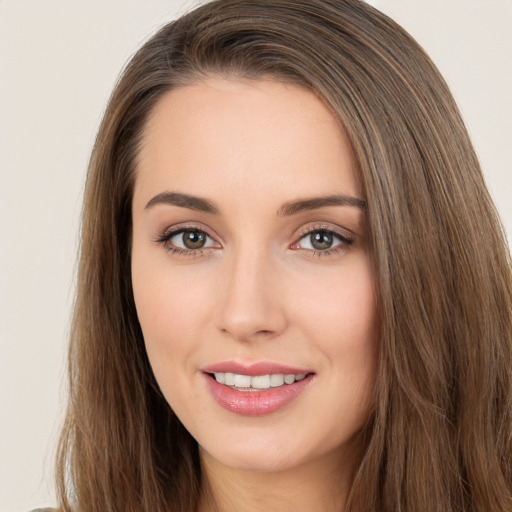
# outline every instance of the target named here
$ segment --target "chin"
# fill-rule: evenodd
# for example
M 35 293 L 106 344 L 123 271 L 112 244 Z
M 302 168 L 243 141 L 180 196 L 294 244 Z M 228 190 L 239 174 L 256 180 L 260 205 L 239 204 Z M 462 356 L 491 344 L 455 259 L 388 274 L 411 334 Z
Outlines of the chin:
M 245 443 L 243 447 L 236 444 L 226 445 L 222 443 L 217 443 L 214 448 L 210 450 L 203 446 L 200 447 L 201 457 L 205 457 L 233 470 L 253 472 L 266 472 L 270 473 L 288 470 L 305 462 L 308 458 L 307 454 L 302 454 L 294 447 L 285 447 L 280 443 Z

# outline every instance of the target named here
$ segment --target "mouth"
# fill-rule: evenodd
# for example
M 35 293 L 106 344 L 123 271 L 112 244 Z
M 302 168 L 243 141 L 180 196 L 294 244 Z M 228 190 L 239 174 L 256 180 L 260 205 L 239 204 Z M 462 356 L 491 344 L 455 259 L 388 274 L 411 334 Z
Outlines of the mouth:
M 209 375 L 219 383 L 229 387 L 234 390 L 244 392 L 257 392 L 274 388 L 278 388 L 291 385 L 304 379 L 309 375 L 309 373 L 291 374 L 273 374 L 257 375 L 253 376 L 228 372 L 216 372 Z
M 258 363 L 247 366 L 232 362 L 215 365 L 202 369 L 208 389 L 215 400 L 219 405 L 230 412 L 240 415 L 249 416 L 260 416 L 273 413 L 285 407 L 301 395 L 314 380 L 316 374 L 308 370 L 288 367 L 270 363 Z

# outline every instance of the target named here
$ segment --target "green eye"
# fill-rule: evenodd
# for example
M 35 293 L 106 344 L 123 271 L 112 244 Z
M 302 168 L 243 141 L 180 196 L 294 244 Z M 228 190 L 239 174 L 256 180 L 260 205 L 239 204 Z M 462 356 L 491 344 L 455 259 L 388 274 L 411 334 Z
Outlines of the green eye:
M 207 236 L 205 233 L 198 231 L 186 231 L 181 234 L 182 242 L 185 247 L 189 249 L 198 249 L 204 247 L 207 240 Z
M 331 248 L 333 244 L 335 238 L 331 233 L 323 231 L 317 231 L 309 235 L 310 239 L 310 243 L 312 247 L 316 250 L 326 250 Z
M 346 237 L 333 231 L 325 229 L 317 229 L 304 234 L 297 244 L 297 248 L 319 252 L 327 252 L 350 245 L 353 241 Z
M 214 246 L 213 245 L 213 240 L 203 231 L 195 229 L 184 229 L 186 230 L 181 230 L 168 239 L 168 243 L 176 248 L 187 250 L 196 250 Z

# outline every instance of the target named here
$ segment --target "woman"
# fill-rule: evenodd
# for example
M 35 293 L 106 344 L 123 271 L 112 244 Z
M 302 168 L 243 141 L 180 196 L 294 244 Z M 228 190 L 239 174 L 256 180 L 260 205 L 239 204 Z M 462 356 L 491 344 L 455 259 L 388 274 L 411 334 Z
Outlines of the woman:
M 511 511 L 511 264 L 498 220 L 462 121 L 446 85 L 426 55 L 398 25 L 360 1 L 224 0 L 211 2 L 163 28 L 132 59 L 113 93 L 92 154 L 85 198 L 78 290 L 70 355 L 70 401 L 59 453 L 59 480 L 62 510 L 184 511 L 249 510 L 457 511 Z

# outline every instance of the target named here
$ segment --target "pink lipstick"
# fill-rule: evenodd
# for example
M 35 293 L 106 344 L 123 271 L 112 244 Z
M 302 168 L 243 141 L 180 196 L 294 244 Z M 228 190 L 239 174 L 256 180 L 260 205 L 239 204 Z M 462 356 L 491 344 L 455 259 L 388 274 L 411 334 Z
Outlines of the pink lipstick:
M 310 369 L 299 368 L 268 362 L 263 362 L 246 365 L 233 361 L 227 361 L 205 367 L 201 369 L 205 378 L 206 385 L 216 402 L 227 410 L 236 414 L 251 416 L 258 416 L 272 413 L 284 407 L 300 395 L 309 385 L 313 381 L 314 373 Z

